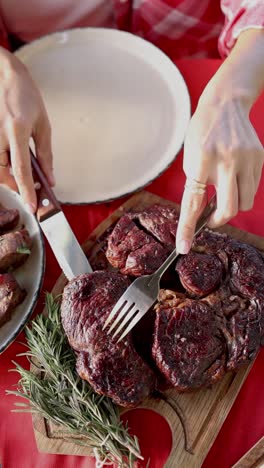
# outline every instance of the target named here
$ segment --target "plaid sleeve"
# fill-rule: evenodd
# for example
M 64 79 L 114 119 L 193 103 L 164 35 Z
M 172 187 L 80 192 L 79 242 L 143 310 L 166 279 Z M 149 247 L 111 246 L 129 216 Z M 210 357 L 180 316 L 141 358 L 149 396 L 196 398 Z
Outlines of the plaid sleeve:
M 220 35 L 218 44 L 219 50 L 221 56 L 227 56 L 232 49 L 240 33 L 251 28 L 257 29 L 264 28 L 264 0 L 221 0 L 221 8 L 225 16 L 225 23 L 222 31 Z

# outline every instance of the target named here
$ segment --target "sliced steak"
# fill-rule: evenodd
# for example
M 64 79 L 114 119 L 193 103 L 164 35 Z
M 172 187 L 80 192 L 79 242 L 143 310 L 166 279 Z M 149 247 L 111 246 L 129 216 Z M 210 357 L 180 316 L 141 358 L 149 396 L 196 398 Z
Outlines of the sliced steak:
M 153 357 L 158 367 L 172 385 L 181 391 L 208 386 L 220 379 L 225 374 L 225 354 L 226 346 L 220 330 L 218 320 L 212 309 L 202 301 L 189 299 L 182 295 L 179 297 L 172 291 L 163 290 L 160 294 L 158 305 L 155 308 L 157 314 L 156 318 L 152 351 Z
M 156 204 L 146 209 L 138 214 L 138 220 L 141 226 L 157 240 L 163 245 L 171 246 L 171 249 L 175 247 L 175 235 L 179 217 L 177 212 L 174 207 L 164 206 Z
M 129 343 L 119 346 L 104 346 L 101 351 L 80 352 L 77 357 L 76 366 L 77 371 L 81 378 L 88 381 L 96 392 L 110 397 L 113 401 L 121 406 L 132 408 L 136 406 L 149 396 L 154 387 L 154 374 L 147 366 L 135 351 Z M 114 353 L 111 357 L 110 353 Z
M 121 273 L 133 276 L 139 276 L 145 274 L 151 274 L 162 264 L 175 245 L 175 235 L 178 218 L 176 209 L 166 206 L 155 205 L 141 212 L 128 213 L 121 217 L 109 237 L 106 253 L 106 257 L 111 265 L 119 269 Z
M 227 371 L 235 370 L 254 359 L 264 339 L 264 257 L 254 248 L 221 234 L 205 229 L 195 238 L 191 252 L 178 260 L 176 267 L 168 270 L 162 279 L 162 289 L 156 306 L 125 340 L 118 344 L 102 330 L 106 318 L 130 282 L 126 275 L 137 276 L 151 273 L 157 269 L 174 247 L 178 215 L 173 208 L 154 205 L 141 212 L 126 213 L 108 235 L 107 248 L 101 248 L 113 268 L 119 269 L 120 273 L 101 271 L 79 277 L 69 283 L 64 290 L 61 310 L 63 327 L 77 356 L 76 368 L 80 376 L 90 382 L 95 391 L 110 397 L 118 404 L 129 407 L 136 406 L 160 384 L 172 385 L 181 392 L 209 386 L 223 377 Z M 102 268 L 108 268 L 102 262 Z
M 219 285 L 222 280 L 224 272 L 224 266 L 220 260 L 216 255 L 196 252 L 191 252 L 187 255 L 181 257 L 177 263 L 176 270 L 179 275 L 181 283 L 188 293 L 199 296 L 203 296 L 207 295 L 219 286 Z
M 3 233 L 16 227 L 18 223 L 19 219 L 19 211 L 16 209 L 8 209 L 4 207 L 0 204 L 0 234 L 4 234 Z
M 255 301 L 251 301 L 234 294 L 232 292 L 228 284 L 224 284 L 215 292 L 203 299 L 204 302 L 210 306 L 219 320 L 221 330 L 226 341 L 227 348 L 226 361 L 225 366 L 227 371 L 232 370 L 238 370 L 244 364 L 251 361 L 256 355 L 261 343 L 261 337 L 262 333 L 261 324 L 261 318 L 262 314 Z
M 21 230 L 12 232 L 0 236 L 0 272 L 6 272 L 14 269 L 23 264 L 28 258 L 32 244 L 32 241 L 26 228 Z
M 25 290 L 22 290 L 15 279 L 12 274 L 0 274 L 0 327 L 5 323 L 10 320 L 12 313 L 17 306 L 22 303 L 26 295 Z
M 223 233 L 214 232 L 206 228 L 201 231 L 194 239 L 192 247 L 192 250 L 196 252 L 204 252 L 208 254 L 217 254 L 224 251 L 228 241 L 231 238 L 227 234 Z
M 230 260 L 230 283 L 233 290 L 241 294 L 242 296 L 250 298 L 264 293 L 264 264 L 262 255 L 252 246 L 230 239 L 227 246 L 226 250 Z
M 64 289 L 61 308 L 61 316 L 62 324 L 70 344 L 78 353 L 76 368 L 80 376 L 89 382 L 96 392 L 109 396 L 117 403 L 123 406 L 132 407 L 138 404 L 151 393 L 155 383 L 155 377 L 153 372 L 136 352 L 130 335 L 119 343 L 102 330 L 104 322 L 116 302 L 130 283 L 126 277 L 116 273 L 99 271 L 91 274 L 82 275 L 71 281 Z

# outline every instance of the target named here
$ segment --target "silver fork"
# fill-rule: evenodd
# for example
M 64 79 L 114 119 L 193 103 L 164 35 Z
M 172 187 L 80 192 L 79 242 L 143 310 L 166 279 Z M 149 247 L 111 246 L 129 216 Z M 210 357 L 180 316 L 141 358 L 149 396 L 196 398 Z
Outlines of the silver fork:
M 117 342 L 121 341 L 147 312 L 157 299 L 160 287 L 160 280 L 163 274 L 176 258 L 178 254 L 175 248 L 161 266 L 151 275 L 145 275 L 138 278 L 129 286 L 117 302 L 108 317 L 103 327 L 103 331 L 114 318 L 116 316 L 107 333 L 107 334 L 111 333 L 117 326 L 117 328 L 113 334 L 113 338 L 123 331 L 123 332 Z M 197 235 L 206 224 L 216 205 L 216 194 L 214 194 L 198 219 L 195 230 L 195 235 Z

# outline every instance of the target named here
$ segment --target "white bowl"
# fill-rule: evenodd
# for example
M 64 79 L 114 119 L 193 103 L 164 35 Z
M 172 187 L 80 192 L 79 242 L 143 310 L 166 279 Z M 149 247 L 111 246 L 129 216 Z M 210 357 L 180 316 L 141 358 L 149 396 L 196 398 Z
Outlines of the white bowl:
M 120 197 L 143 187 L 160 175 L 172 162 L 182 147 L 186 130 L 190 117 L 190 98 L 184 79 L 176 66 L 161 50 L 145 40 L 126 32 L 108 29 L 92 28 L 84 28 L 52 34 L 31 43 L 18 50 L 16 54 L 27 66 L 42 93 L 52 125 L 55 176 L 57 181 L 55 192 L 61 202 L 89 203 L 100 202 Z

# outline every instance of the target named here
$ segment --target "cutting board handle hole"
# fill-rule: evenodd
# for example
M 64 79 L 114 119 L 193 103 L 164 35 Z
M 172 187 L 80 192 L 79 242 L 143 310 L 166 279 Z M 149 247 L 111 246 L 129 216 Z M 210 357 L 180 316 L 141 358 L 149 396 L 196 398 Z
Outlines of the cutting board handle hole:
M 122 414 L 121 419 L 128 424 L 130 434 L 137 436 L 144 460 L 137 465 L 137 468 L 144 468 L 148 465 L 148 468 L 159 468 L 164 466 L 170 454 L 172 447 L 172 433 L 169 425 L 165 418 L 155 411 L 147 408 L 137 408 L 126 411 Z

